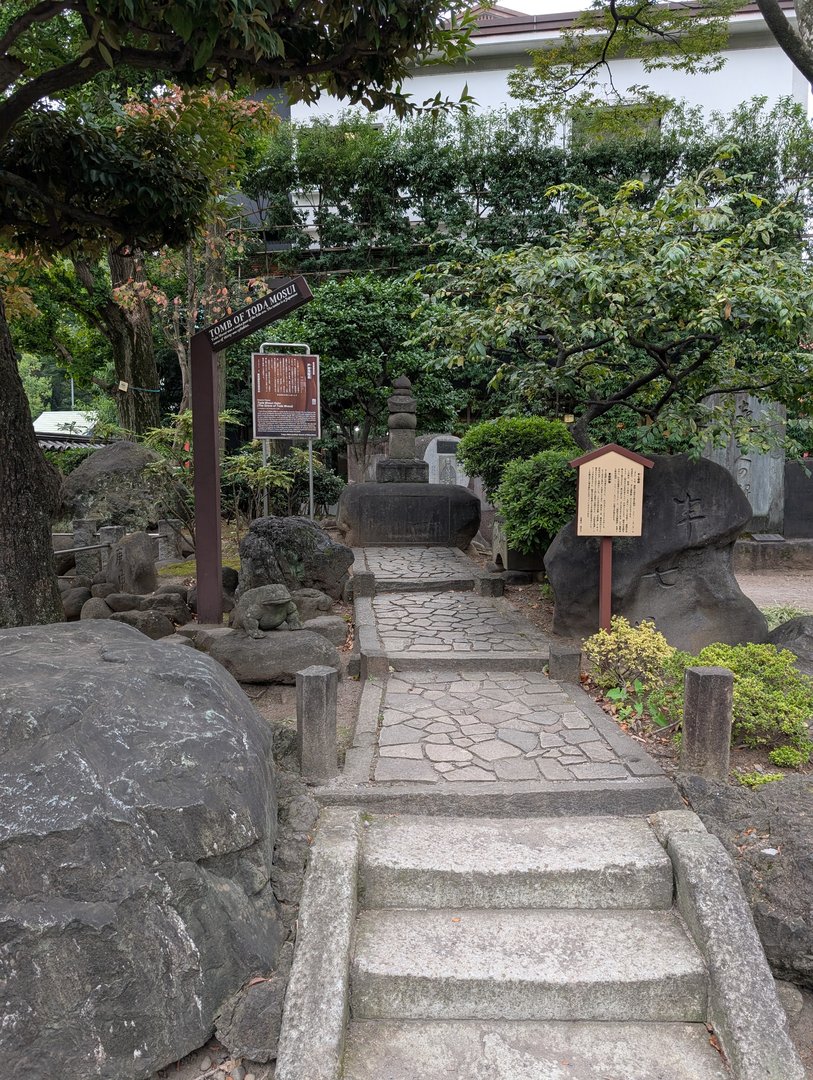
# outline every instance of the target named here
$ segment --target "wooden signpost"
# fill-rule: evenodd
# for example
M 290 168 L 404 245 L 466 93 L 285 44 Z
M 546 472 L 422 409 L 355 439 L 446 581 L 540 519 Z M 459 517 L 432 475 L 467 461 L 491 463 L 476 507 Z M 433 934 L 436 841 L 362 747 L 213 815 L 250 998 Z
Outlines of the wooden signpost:
M 191 340 L 191 386 L 194 452 L 195 538 L 197 574 L 197 619 L 203 623 L 220 623 L 222 616 L 222 560 L 221 543 L 218 373 L 215 355 L 313 298 L 310 290 L 303 277 L 279 279 L 265 296 L 193 336 Z
M 618 536 L 640 536 L 642 531 L 644 469 L 653 467 L 654 462 L 649 459 L 615 444 L 609 444 L 569 462 L 578 471 L 577 536 L 597 536 L 601 538 L 599 572 L 599 627 L 609 630 L 612 612 L 612 538 Z

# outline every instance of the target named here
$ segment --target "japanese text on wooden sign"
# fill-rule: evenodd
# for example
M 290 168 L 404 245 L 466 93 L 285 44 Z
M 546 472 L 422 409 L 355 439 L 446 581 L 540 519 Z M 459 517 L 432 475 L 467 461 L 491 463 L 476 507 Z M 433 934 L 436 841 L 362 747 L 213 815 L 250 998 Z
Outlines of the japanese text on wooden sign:
M 611 451 L 579 466 L 577 522 L 577 536 L 640 536 L 642 531 L 643 491 L 644 464 Z
M 316 440 L 321 437 L 320 395 L 319 380 L 320 376 L 319 359 L 316 355 L 257 353 L 252 355 L 252 390 L 255 439 L 303 439 Z

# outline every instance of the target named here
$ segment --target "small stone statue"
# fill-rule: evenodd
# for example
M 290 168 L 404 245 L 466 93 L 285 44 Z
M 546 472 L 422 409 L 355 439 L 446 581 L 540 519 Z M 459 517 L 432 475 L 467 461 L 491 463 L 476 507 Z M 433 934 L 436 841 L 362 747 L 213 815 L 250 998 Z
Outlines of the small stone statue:
M 264 632 L 283 629 L 298 630 L 302 628 L 297 608 L 287 588 L 281 584 L 269 584 L 250 589 L 241 596 L 235 609 L 232 624 L 235 629 L 243 629 L 252 639 L 262 639 Z

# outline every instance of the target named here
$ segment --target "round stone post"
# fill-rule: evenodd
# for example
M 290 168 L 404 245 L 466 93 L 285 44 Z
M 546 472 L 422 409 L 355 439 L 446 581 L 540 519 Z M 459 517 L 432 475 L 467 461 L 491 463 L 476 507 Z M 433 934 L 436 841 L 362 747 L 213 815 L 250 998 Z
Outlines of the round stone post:
M 733 672 L 721 667 L 698 667 L 688 667 L 685 672 L 684 709 L 680 763 L 682 770 L 713 779 L 725 780 L 728 774 L 733 713 Z
M 301 774 L 305 780 L 316 781 L 330 779 L 338 773 L 337 754 L 337 695 L 338 671 L 330 666 L 313 665 L 296 673 L 297 740 Z

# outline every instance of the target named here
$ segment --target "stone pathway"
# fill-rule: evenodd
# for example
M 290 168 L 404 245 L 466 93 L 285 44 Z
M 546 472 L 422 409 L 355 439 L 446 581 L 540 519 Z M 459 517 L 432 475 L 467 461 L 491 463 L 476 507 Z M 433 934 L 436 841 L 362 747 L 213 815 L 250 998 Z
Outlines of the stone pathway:
M 414 781 L 445 784 L 465 782 L 611 780 L 626 780 L 643 773 L 641 760 L 628 761 L 604 736 L 567 690 L 540 672 L 484 672 L 399 673 L 389 678 L 384 693 L 376 761 L 373 776 L 375 781 Z M 659 771 L 654 764 L 647 772 L 656 776 Z
M 413 546 L 395 547 L 373 546 L 354 549 L 355 567 L 375 574 L 378 591 L 414 589 L 440 589 L 452 587 L 472 589 L 480 570 L 470 559 L 457 549 Z
M 549 641 L 517 615 L 505 600 L 477 596 L 473 593 L 445 592 L 422 592 L 418 593 L 390 593 L 374 598 L 373 609 L 380 640 L 387 653 L 400 653 L 412 650 L 440 654 L 474 654 L 485 657 L 491 654 L 546 649 Z
M 430 792 L 446 801 L 476 797 L 480 791 L 490 800 L 524 794 L 541 799 L 556 789 L 574 799 L 588 792 L 599 802 L 602 792 L 618 792 L 618 803 L 636 797 L 672 800 L 675 796 L 657 764 L 597 706 L 579 686 L 558 684 L 544 674 L 550 641 L 501 598 L 483 597 L 473 591 L 446 591 L 426 586 L 420 591 L 379 591 L 376 576 L 376 597 L 356 600 L 356 626 L 367 675 L 353 745 L 347 754 L 343 780 L 357 785 L 356 792 Z M 417 569 L 441 581 L 444 571 L 457 573 L 463 555 L 441 549 L 371 549 L 365 550 L 365 567 L 407 577 L 389 579 L 394 588 Z

